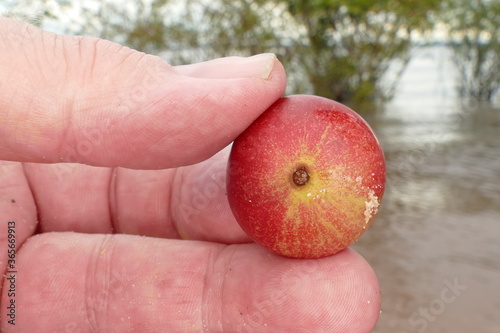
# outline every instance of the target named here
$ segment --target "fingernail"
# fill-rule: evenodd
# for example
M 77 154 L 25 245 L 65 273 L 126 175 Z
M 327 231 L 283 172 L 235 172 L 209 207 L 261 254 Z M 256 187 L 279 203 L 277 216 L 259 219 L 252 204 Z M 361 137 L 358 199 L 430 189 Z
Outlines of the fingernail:
M 202 63 L 176 67 L 177 71 L 187 76 L 217 79 L 240 78 L 256 78 L 265 79 L 269 78 L 271 72 L 277 59 L 274 53 L 264 53 L 249 57 L 228 57 L 212 60 Z
M 258 78 L 265 79 L 269 78 L 271 72 L 277 59 L 274 53 L 265 53 L 245 58 L 241 58 L 243 59 L 241 64 L 237 65 L 237 68 L 234 69 L 236 73 L 240 74 L 239 77 L 253 77 Z

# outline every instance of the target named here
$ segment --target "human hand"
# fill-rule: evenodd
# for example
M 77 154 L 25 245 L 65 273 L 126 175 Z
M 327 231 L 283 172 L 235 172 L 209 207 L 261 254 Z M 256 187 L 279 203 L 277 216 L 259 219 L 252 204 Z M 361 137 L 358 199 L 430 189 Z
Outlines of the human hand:
M 161 58 L 137 52 L 110 42 L 93 38 L 58 36 L 14 20 L 0 18 L 0 161 L 0 234 L 0 267 L 7 271 L 9 243 L 17 248 L 14 265 L 15 274 L 7 273 L 3 280 L 0 327 L 2 332 L 370 332 L 378 318 L 380 306 L 378 283 L 372 269 L 357 253 L 349 249 L 330 257 L 313 260 L 301 260 L 279 257 L 250 242 L 231 215 L 225 195 L 225 169 L 228 152 L 225 147 L 284 92 L 286 78 L 283 67 L 271 54 L 247 58 L 225 58 L 193 65 L 171 67 Z M 10 324 L 12 311 L 8 307 L 15 301 L 15 325 Z M 7 237 L 15 230 L 15 242 Z

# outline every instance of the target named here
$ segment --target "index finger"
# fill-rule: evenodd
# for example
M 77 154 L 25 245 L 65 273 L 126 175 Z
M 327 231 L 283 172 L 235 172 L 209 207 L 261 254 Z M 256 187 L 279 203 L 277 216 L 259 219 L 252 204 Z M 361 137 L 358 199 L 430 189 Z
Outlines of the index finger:
M 224 245 L 202 242 L 168 240 L 125 235 L 89 235 L 74 233 L 48 233 L 33 237 L 23 247 L 19 254 L 18 294 L 16 300 L 18 306 L 16 327 L 2 321 L 2 332 L 228 332 L 301 332 L 370 332 L 378 317 L 380 309 L 380 296 L 376 277 L 367 263 L 353 250 L 345 250 L 334 256 L 312 260 L 300 260 L 280 257 L 268 252 L 254 244 Z M 3 290 L 3 305 L 8 298 L 6 290 Z M 5 319 L 6 307 L 2 305 L 1 314 Z

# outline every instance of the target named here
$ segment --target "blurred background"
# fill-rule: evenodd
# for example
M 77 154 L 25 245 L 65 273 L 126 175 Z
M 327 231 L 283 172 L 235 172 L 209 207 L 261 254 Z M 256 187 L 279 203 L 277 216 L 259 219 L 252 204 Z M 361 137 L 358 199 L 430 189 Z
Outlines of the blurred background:
M 72 0 L 2 0 L 0 14 L 26 21 L 58 33 L 96 36 L 112 40 L 142 51 L 159 55 L 175 65 L 196 62 L 224 56 L 275 52 L 284 65 L 290 78 L 286 94 L 301 93 L 320 95 L 337 100 L 354 108 L 369 122 L 382 143 L 387 159 L 387 189 L 380 213 L 370 230 L 354 246 L 373 266 L 379 278 L 383 300 L 380 320 L 374 332 L 415 332 L 500 333 L 500 93 L 500 0 L 343 0 L 252 0 Z

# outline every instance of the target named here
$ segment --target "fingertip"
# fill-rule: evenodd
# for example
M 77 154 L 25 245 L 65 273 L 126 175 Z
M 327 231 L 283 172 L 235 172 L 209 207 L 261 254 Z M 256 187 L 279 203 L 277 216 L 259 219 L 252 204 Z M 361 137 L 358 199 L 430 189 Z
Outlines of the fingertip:
M 344 318 L 350 318 L 344 324 L 342 331 L 365 332 L 372 332 L 378 320 L 380 314 L 381 302 L 380 288 L 377 277 L 374 270 L 364 258 L 358 253 L 352 249 L 348 248 L 333 256 L 338 256 L 338 271 L 344 271 L 342 279 L 344 286 L 344 298 L 338 301 L 340 304 L 344 304 L 345 314 Z
M 189 165 L 200 162 L 210 157 L 228 145 L 270 106 L 283 95 L 286 87 L 286 75 L 282 64 L 274 57 L 272 69 L 267 79 L 252 77 L 244 77 L 225 79 L 216 79 L 201 77 L 176 76 L 176 84 L 165 84 L 163 88 L 157 91 L 157 98 L 156 107 L 166 106 L 168 109 L 156 111 L 162 121 L 149 126 L 148 136 L 161 136 L 153 146 L 149 146 L 149 155 L 139 160 L 135 154 L 132 168 L 151 168 L 152 163 L 158 168 Z M 138 133 L 138 138 L 144 134 Z
M 380 311 L 380 296 L 377 279 L 373 271 L 365 260 L 353 250 L 345 250 L 333 256 L 320 259 L 302 260 L 285 258 L 272 254 L 254 244 L 237 246 L 230 255 L 231 261 L 224 282 L 223 295 L 231 295 L 231 302 L 228 298 L 220 301 L 238 305 L 224 308 L 223 317 L 227 319 L 227 331 L 245 331 L 274 332 L 278 331 L 295 332 L 317 331 L 322 332 L 371 332 L 377 321 Z

